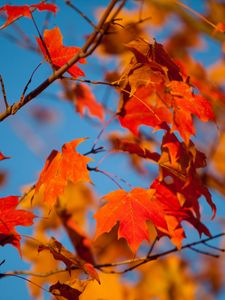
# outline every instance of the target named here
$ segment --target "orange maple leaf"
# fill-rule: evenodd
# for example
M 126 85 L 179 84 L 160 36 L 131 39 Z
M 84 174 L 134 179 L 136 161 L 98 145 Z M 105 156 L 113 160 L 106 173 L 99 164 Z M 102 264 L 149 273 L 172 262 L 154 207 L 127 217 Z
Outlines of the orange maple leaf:
M 172 114 L 171 112 L 160 99 L 155 97 L 155 91 L 152 85 L 144 86 L 137 89 L 135 93 L 124 105 L 119 115 L 119 120 L 122 126 L 128 128 L 133 134 L 138 135 L 138 130 L 141 125 L 145 125 L 150 126 L 154 128 L 161 128 L 161 124 L 164 122 L 171 123 L 172 119 Z M 154 100 L 152 101 L 151 97 L 154 97 Z
M 40 38 L 36 38 L 38 44 L 42 53 L 43 53 L 45 59 L 51 63 L 52 63 L 54 67 L 59 68 L 66 64 L 75 54 L 79 52 L 80 48 L 79 47 L 71 46 L 64 46 L 62 42 L 63 42 L 63 38 L 59 28 L 55 26 L 55 28 L 49 30 L 45 30 L 44 33 L 43 40 L 45 45 L 43 45 L 43 43 Z M 85 76 L 84 72 L 78 67 L 75 64 L 66 71 L 72 76 L 76 78 L 80 76 Z M 80 58 L 79 62 L 81 63 L 85 63 L 85 59 Z M 46 48 L 47 48 L 48 52 L 47 54 Z
M 2 246 L 6 244 L 11 244 L 19 250 L 19 251 L 21 255 L 20 248 L 20 242 L 21 238 L 19 234 L 15 231 L 15 226 L 29 226 L 33 224 L 33 218 L 36 216 L 32 213 L 24 210 L 20 210 L 16 209 L 17 206 L 19 201 L 17 196 L 7 196 L 9 197 L 0 198 L 0 245 Z
M 122 126 L 127 128 L 132 131 L 136 135 L 138 135 L 138 130 L 141 125 L 147 125 L 157 129 L 163 128 L 163 123 L 165 122 L 172 125 L 172 130 L 177 130 L 185 141 L 187 144 L 191 136 L 195 134 L 195 129 L 193 125 L 192 115 L 197 116 L 200 120 L 205 122 L 210 120 L 214 122 L 215 118 L 211 104 L 202 96 L 193 94 L 191 87 L 186 83 L 179 81 L 172 81 L 163 87 L 158 86 L 157 90 L 152 84 L 138 88 L 134 95 L 125 102 L 119 115 L 119 120 Z
M 86 139 L 81 138 L 70 142 L 63 145 L 62 149 L 62 153 L 55 150 L 53 150 L 47 159 L 44 167 L 41 173 L 38 181 L 35 188 L 35 194 L 37 194 L 41 188 L 41 190 L 43 193 L 43 199 L 49 206 L 53 206 L 56 201 L 58 196 L 62 194 L 69 181 L 76 183 L 82 181 L 91 182 L 87 168 L 87 164 L 91 159 L 82 155 L 75 151 L 75 149 L 78 145 L 80 143 Z
M 37 10 L 42 11 L 46 10 L 55 13 L 57 12 L 57 7 L 55 4 L 39 3 L 40 4 L 24 5 L 19 6 L 11 5 L 6 5 L 0 8 L 0 12 L 3 11 L 5 12 L 7 16 L 7 20 L 6 21 L 0 28 L 1 29 L 5 28 L 6 27 L 10 24 L 16 20 L 21 17 L 26 17 L 31 18 L 31 14 L 34 9 L 39 9 Z
M 156 180 L 155 180 L 150 189 L 136 188 L 129 192 L 122 190 L 118 190 L 108 194 L 103 198 L 108 201 L 95 215 L 97 223 L 96 237 L 97 237 L 104 233 L 109 232 L 119 221 L 118 238 L 125 238 L 133 252 L 136 252 L 140 244 L 144 240 L 149 240 L 149 233 L 146 221 L 151 221 L 153 225 L 154 225 L 159 237 L 165 235 L 170 237 L 172 242 L 179 248 L 181 247 L 181 243 L 185 235 L 181 222 L 185 220 L 192 224 L 200 233 L 205 233 L 206 235 L 210 235 L 208 230 L 192 212 L 191 209 L 185 207 L 181 207 L 178 197 L 163 184 Z
M 75 105 L 78 112 L 83 116 L 84 114 L 85 109 L 87 109 L 88 110 L 90 115 L 97 117 L 100 121 L 104 121 L 104 111 L 102 105 L 96 101 L 95 97 L 92 92 L 90 88 L 85 84 L 81 83 L 76 85 L 74 89 L 75 97 Z
M 192 89 L 189 85 L 183 82 L 177 81 L 171 81 L 166 87 L 171 98 L 166 100 L 170 104 L 173 109 L 173 129 L 178 130 L 180 134 L 184 139 L 187 143 L 189 140 L 191 135 L 195 135 L 195 129 L 193 125 L 192 116 L 193 115 L 197 116 L 200 120 L 204 122 L 209 121 L 214 121 L 215 117 L 212 109 L 212 105 L 202 96 L 193 94 Z

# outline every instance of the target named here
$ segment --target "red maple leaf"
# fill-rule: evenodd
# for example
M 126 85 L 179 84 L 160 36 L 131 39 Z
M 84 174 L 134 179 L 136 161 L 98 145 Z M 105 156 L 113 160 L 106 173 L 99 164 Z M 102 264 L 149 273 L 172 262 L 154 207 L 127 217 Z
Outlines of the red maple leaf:
M 76 110 L 83 116 L 86 109 L 88 110 L 90 115 L 96 117 L 101 121 L 105 120 L 104 119 L 104 111 L 102 105 L 96 101 L 95 97 L 92 92 L 90 88 L 85 84 L 81 83 L 76 85 L 74 89 L 75 97 L 75 102 Z
M 193 125 L 193 115 L 197 116 L 202 121 L 207 121 L 215 119 L 211 104 L 202 96 L 193 94 L 191 87 L 186 83 L 179 81 L 172 81 L 165 85 L 156 85 L 150 84 L 138 88 L 133 96 L 126 100 L 119 115 L 119 120 L 122 126 L 127 128 L 132 131 L 136 135 L 138 135 L 138 130 L 141 125 L 147 125 L 152 127 L 155 129 L 163 128 L 163 122 L 165 122 L 172 125 L 172 130 L 177 130 L 186 142 L 187 144 L 191 136 L 195 134 L 195 129 Z
M 206 166 L 206 158 L 204 154 L 196 149 L 192 141 L 189 141 L 189 144 L 181 143 L 174 134 L 170 133 L 167 131 L 163 138 L 161 149 L 162 153 L 158 163 L 160 167 L 160 174 L 159 179 L 166 184 L 165 182 L 169 181 L 171 183 L 167 186 L 173 193 L 179 194 L 180 198 L 180 202 L 182 203 L 183 207 L 187 207 L 193 210 L 197 217 L 200 218 L 200 209 L 198 199 L 203 195 L 210 206 L 213 212 L 213 218 L 216 212 L 216 207 L 212 200 L 211 194 L 208 189 L 203 183 L 197 169 L 202 168 Z
M 45 59 L 49 62 L 53 64 L 54 67 L 59 68 L 66 64 L 75 54 L 79 52 L 80 48 L 79 47 L 71 46 L 64 46 L 63 43 L 63 38 L 59 28 L 55 26 L 55 28 L 49 30 L 45 30 L 44 33 L 43 40 L 45 45 L 43 45 L 43 43 L 40 38 L 36 38 L 38 44 L 43 54 Z M 75 64 L 66 71 L 72 76 L 76 78 L 80 76 L 85 76 L 84 72 L 78 67 Z M 85 59 L 80 58 L 79 62 L 81 63 L 85 63 Z M 46 50 L 47 48 L 48 52 L 47 54 Z
M 81 138 L 70 142 L 63 145 L 62 149 L 62 153 L 55 150 L 53 150 L 47 159 L 44 167 L 41 173 L 38 181 L 35 188 L 35 194 L 37 194 L 40 189 L 43 194 L 43 200 L 50 206 L 54 205 L 56 201 L 58 196 L 62 194 L 69 181 L 76 183 L 82 181 L 90 182 L 89 173 L 87 169 L 87 164 L 91 159 L 76 152 L 75 149 L 84 139 Z
M 7 20 L 6 21 L 0 28 L 1 29 L 5 28 L 6 27 L 17 19 L 21 17 L 26 17 L 31 18 L 31 14 L 34 9 L 39 9 L 37 10 L 42 11 L 46 10 L 55 13 L 57 12 L 57 7 L 55 4 L 39 3 L 40 4 L 24 5 L 19 6 L 11 5 L 6 5 L 0 8 L 0 12 L 3 11 L 5 12 L 7 16 Z
M 16 247 L 19 251 L 20 253 L 20 242 L 21 238 L 19 234 L 15 231 L 15 226 L 29 226 L 33 224 L 33 218 L 36 216 L 32 213 L 24 210 L 20 210 L 16 209 L 16 208 L 18 204 L 18 197 L 16 196 L 7 196 L 9 197 L 0 198 L 0 245 L 2 246 L 6 244 L 11 244 Z
M 125 238 L 133 251 L 136 252 L 140 244 L 144 240 L 149 240 L 149 233 L 146 221 L 151 221 L 155 227 L 159 237 L 165 235 L 170 237 L 172 242 L 178 247 L 181 247 L 182 240 L 185 236 L 184 231 L 181 225 L 181 221 L 187 221 L 193 225 L 200 233 L 204 233 L 209 236 L 210 234 L 208 230 L 192 212 L 190 208 L 183 208 L 180 204 L 178 197 L 164 185 L 157 180 L 155 180 L 150 189 L 136 188 L 129 192 L 122 190 L 118 190 L 107 194 L 104 198 L 107 202 L 95 215 L 97 223 L 96 236 L 97 237 L 104 233 L 108 232 L 119 222 L 118 238 Z
M 138 130 L 141 125 L 145 125 L 150 126 L 154 128 L 161 128 L 161 124 L 164 122 L 171 123 L 172 119 L 172 115 L 171 112 L 159 98 L 157 98 L 155 91 L 156 87 L 155 88 L 152 84 L 138 88 L 134 95 L 125 103 L 119 115 L 119 120 L 122 126 L 128 128 L 133 134 L 138 135 Z M 154 98 L 154 100 L 151 99 Z
M 177 81 L 172 81 L 166 85 L 167 90 L 168 88 L 169 99 L 165 98 L 166 103 L 169 103 L 173 109 L 174 114 L 173 115 L 173 125 L 172 130 L 178 130 L 180 134 L 184 139 L 188 143 L 190 136 L 195 134 L 195 129 L 193 125 L 192 116 L 193 115 L 197 116 L 200 120 L 205 122 L 210 120 L 214 122 L 215 118 L 212 108 L 212 106 L 202 95 L 196 95 L 192 92 L 192 88 L 187 84 L 183 82 Z

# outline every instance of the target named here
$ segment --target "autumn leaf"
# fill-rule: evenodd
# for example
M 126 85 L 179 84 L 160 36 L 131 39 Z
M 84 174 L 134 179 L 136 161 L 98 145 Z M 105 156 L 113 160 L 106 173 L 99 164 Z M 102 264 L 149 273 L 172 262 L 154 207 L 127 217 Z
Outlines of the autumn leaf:
M 127 47 L 133 52 L 134 56 L 127 68 L 122 75 L 120 79 L 121 91 L 121 100 L 118 114 L 119 120 L 122 126 L 128 128 L 133 134 L 138 135 L 140 126 L 145 125 L 158 129 L 163 128 L 163 123 L 171 124 L 173 130 L 177 130 L 187 144 L 191 135 L 195 135 L 195 129 L 193 123 L 193 116 L 197 116 L 202 121 L 214 121 L 215 117 L 210 103 L 203 96 L 193 93 L 193 88 L 187 83 L 183 81 L 180 69 L 173 61 L 166 52 L 161 44 L 156 43 L 150 44 L 141 39 L 128 43 Z
M 77 266 L 79 268 L 80 263 L 71 252 L 66 249 L 63 245 L 54 238 L 52 237 L 49 242 L 49 243 L 45 245 L 43 244 L 38 247 L 38 252 L 40 252 L 44 250 L 48 250 L 53 255 L 54 259 L 62 261 L 66 266 L 69 272 L 71 271 L 71 267 L 73 266 Z
M 141 125 L 147 125 L 157 129 L 163 128 L 163 123 L 165 122 L 172 125 L 172 130 L 177 130 L 186 142 L 187 144 L 191 136 L 195 134 L 195 129 L 193 123 L 193 115 L 197 116 L 202 121 L 214 121 L 215 119 L 211 104 L 202 96 L 193 94 L 191 87 L 186 83 L 178 81 L 172 81 L 164 86 L 164 89 L 161 87 L 156 90 L 157 84 L 155 88 L 152 84 L 138 88 L 132 97 L 125 101 L 121 111 L 119 114 L 119 120 L 122 126 L 127 128 L 136 135 L 138 135 L 138 130 Z
M 40 4 L 24 5 L 19 6 L 11 5 L 6 5 L 0 8 L 0 12 L 2 11 L 6 13 L 7 17 L 7 19 L 5 23 L 0 27 L 0 29 L 2 29 L 6 27 L 10 24 L 16 20 L 21 17 L 26 17 L 31 18 L 31 15 L 35 8 L 36 9 L 40 11 L 48 11 L 54 13 L 58 12 L 57 11 L 57 7 L 55 4 L 39 3 Z
M 44 250 L 48 250 L 53 256 L 56 260 L 59 260 L 63 262 L 66 266 L 70 274 L 72 267 L 74 267 L 80 269 L 84 272 L 90 276 L 90 278 L 97 280 L 100 285 L 100 282 L 99 277 L 97 272 L 94 268 L 93 265 L 82 260 L 77 257 L 63 246 L 63 245 L 54 238 L 53 237 L 49 240 L 51 241 L 46 245 L 43 244 L 39 246 L 38 251 L 39 252 Z
M 96 238 L 102 234 L 108 232 L 119 222 L 118 238 L 125 238 L 133 252 L 135 252 L 143 240 L 149 240 L 148 231 L 146 221 L 151 219 L 149 212 L 151 209 L 151 200 L 153 196 L 153 191 L 147 190 L 140 188 L 136 188 L 128 193 L 123 190 L 118 190 L 107 194 L 104 198 L 107 202 L 107 204 L 100 208 L 95 215 L 95 218 L 97 222 L 96 233 Z
M 134 134 L 138 136 L 140 126 L 145 125 L 150 126 L 156 129 L 160 129 L 163 122 L 172 123 L 172 114 L 169 108 L 164 105 L 160 98 L 155 95 L 155 88 L 151 85 L 147 86 L 143 86 L 138 88 L 132 97 L 127 100 L 124 104 L 119 114 L 119 120 L 122 126 L 127 128 Z
M 16 209 L 17 206 L 19 201 L 17 196 L 7 196 L 9 197 L 0 198 L 0 245 L 3 246 L 6 244 L 11 244 L 15 247 L 17 248 L 21 255 L 20 248 L 20 243 L 21 237 L 17 231 L 15 230 L 15 226 L 29 226 L 33 224 L 33 219 L 35 216 L 33 213 L 23 210 Z
M 74 183 L 83 182 L 91 182 L 87 168 L 87 164 L 91 159 L 82 155 L 75 151 L 75 148 L 85 139 L 77 139 L 63 145 L 62 149 L 62 153 L 55 150 L 53 150 L 47 159 L 46 163 L 41 173 L 37 183 L 35 187 L 35 191 L 34 196 L 41 190 L 43 194 L 43 199 L 50 207 L 54 205 L 58 197 L 63 194 L 64 191 L 69 182 L 70 181 Z
M 140 269 L 142 276 L 142 280 L 139 281 L 135 287 L 136 295 L 133 299 L 138 299 L 139 295 L 141 295 L 141 299 L 155 299 L 171 300 L 171 289 L 173 290 L 172 294 L 173 300 L 192 300 L 196 299 L 197 285 L 197 281 L 193 279 L 193 269 L 190 269 L 186 261 L 180 256 L 171 254 L 171 255 L 159 260 L 153 261 L 149 264 L 142 265 Z
M 70 214 L 68 212 L 64 211 L 58 214 L 58 215 L 61 219 L 64 227 L 73 245 L 76 250 L 78 256 L 82 259 L 92 264 L 94 263 L 94 259 L 93 254 L 91 248 L 91 242 L 90 240 L 74 221 L 70 218 Z
M 89 115 L 97 117 L 100 121 L 104 121 L 104 111 L 102 105 L 96 101 L 95 97 L 90 88 L 85 84 L 81 83 L 76 85 L 74 89 L 75 97 L 75 102 L 76 110 L 83 116 L 86 109 L 88 110 L 89 114 Z
M 53 294 L 57 300 L 79 300 L 79 296 L 83 293 L 86 287 L 89 282 L 84 280 L 83 281 L 77 279 L 73 280 L 69 280 L 63 283 L 59 282 L 59 281 L 55 284 L 51 286 L 50 285 L 49 292 Z
M 59 68 L 66 64 L 66 63 L 80 51 L 80 47 L 70 46 L 64 46 L 62 42 L 63 42 L 63 38 L 59 28 L 55 26 L 55 28 L 49 30 L 45 30 L 43 36 L 44 46 L 42 41 L 40 38 L 36 38 L 36 39 L 41 51 L 44 56 L 45 60 L 51 63 L 55 68 Z M 70 67 L 67 71 L 73 78 L 76 78 L 80 76 L 85 76 L 84 72 L 78 67 L 74 64 L 74 65 Z M 85 63 L 85 59 L 80 58 L 79 61 L 81 63 Z M 47 48 L 48 52 L 46 50 Z
M 139 39 L 133 41 L 128 44 L 127 43 L 127 48 L 134 53 L 134 54 L 136 58 L 137 62 L 146 64 L 152 61 L 156 62 L 156 63 L 164 68 L 166 73 L 167 73 L 169 80 L 183 81 L 179 68 L 176 64 L 170 57 L 168 53 L 165 50 L 162 44 L 158 43 L 155 40 L 152 44 L 147 42 L 143 39 L 139 38 Z
M 178 130 L 180 134 L 184 139 L 188 143 L 190 136 L 195 134 L 195 130 L 193 125 L 192 116 L 193 115 L 197 116 L 201 121 L 205 122 L 210 121 L 214 121 L 215 117 L 212 109 L 212 105 L 201 95 L 196 95 L 192 92 L 192 88 L 187 84 L 183 82 L 176 81 L 172 81 L 165 86 L 168 90 L 168 94 L 172 97 L 171 101 L 171 105 L 174 111 L 173 116 L 173 125 L 172 130 Z M 170 104 L 170 100 L 166 102 Z
M 149 190 L 141 188 L 136 188 L 129 192 L 123 190 L 119 190 L 108 194 L 103 198 L 108 201 L 95 215 L 97 223 L 96 236 L 109 232 L 119 221 L 118 238 L 125 238 L 133 252 L 135 253 L 143 239 L 149 241 L 149 233 L 146 221 L 151 221 L 158 233 L 158 237 L 165 235 L 170 237 L 172 242 L 179 248 L 181 247 L 181 242 L 185 236 L 184 231 L 181 225 L 181 221 L 187 221 L 193 225 L 198 230 L 200 234 L 204 233 L 209 236 L 210 234 L 207 228 L 200 222 L 199 218 L 194 216 L 191 209 L 181 206 L 177 195 L 170 190 L 167 186 L 155 179 Z
M 162 144 L 161 148 L 162 152 L 161 156 L 158 162 L 160 167 L 160 171 L 159 180 L 165 184 L 167 181 L 169 182 L 168 187 L 174 193 L 178 195 L 180 203 L 183 207 L 187 207 L 193 210 L 196 216 L 200 219 L 200 208 L 198 200 L 203 195 L 210 206 L 212 210 L 213 214 L 212 219 L 216 213 L 216 207 L 212 200 L 211 194 L 208 189 L 204 184 L 201 179 L 198 173 L 198 169 L 206 166 L 206 156 L 201 152 L 196 149 L 192 141 L 189 141 L 189 144 L 181 143 L 174 134 L 167 132 L 166 133 L 163 138 Z

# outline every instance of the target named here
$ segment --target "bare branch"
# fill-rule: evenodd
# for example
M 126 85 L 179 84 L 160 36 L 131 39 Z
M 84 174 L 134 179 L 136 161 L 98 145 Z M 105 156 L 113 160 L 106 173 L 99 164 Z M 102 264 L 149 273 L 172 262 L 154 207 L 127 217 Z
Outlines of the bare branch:
M 137 268 L 138 267 L 149 262 L 157 259 L 161 257 L 164 257 L 172 253 L 178 252 L 178 251 L 186 249 L 192 249 L 194 246 L 207 243 L 209 241 L 216 239 L 225 235 L 225 231 L 221 233 L 217 234 L 208 238 L 204 239 L 194 242 L 182 246 L 180 250 L 175 247 L 169 250 L 152 255 L 140 258 L 126 260 L 119 262 L 114 263 L 96 264 L 93 266 L 97 269 L 105 273 L 112 273 L 123 274 Z M 7 277 L 5 276 L 22 275 L 38 277 L 47 277 L 56 274 L 66 272 L 68 271 L 67 267 L 66 269 L 59 269 L 43 273 L 37 273 L 29 271 L 19 270 L 11 272 L 5 273 L 0 273 L 0 278 Z M 134 265 L 121 271 L 112 270 L 106 271 L 108 270 L 104 270 L 104 268 L 109 268 L 128 265 L 129 264 L 134 264 Z M 77 268 L 76 266 L 72 266 L 70 270 L 76 270 Z M 196 252 L 203 254 L 207 254 L 203 251 L 198 251 Z M 213 255 L 213 257 L 219 257 L 214 255 Z M 194 248 L 195 249 L 194 251 L 198 249 Z
M 119 87 L 119 84 L 117 82 L 113 82 L 109 83 L 111 82 L 99 81 L 94 81 L 86 79 L 80 79 L 69 77 L 63 76 L 62 79 L 66 79 L 68 80 L 81 82 L 86 83 L 97 85 L 106 85 L 114 87 Z
M 196 248 L 192 246 L 188 247 L 193 251 L 198 253 L 206 255 L 217 258 L 219 257 L 219 255 L 204 251 Z
M 187 244 L 183 246 L 182 246 L 180 250 L 179 249 L 175 247 L 169 250 L 158 253 L 148 256 L 140 258 L 128 260 L 116 263 L 111 263 L 95 265 L 95 268 L 100 269 L 98 270 L 105 271 L 101 269 L 104 268 L 121 266 L 129 264 L 136 264 L 132 266 L 123 270 L 124 271 L 115 271 L 113 270 L 106 273 L 117 273 L 122 274 L 130 271 L 134 269 L 135 269 L 141 265 L 157 259 L 179 251 L 182 250 L 190 248 L 197 245 L 203 244 L 214 239 L 216 239 L 225 235 L 225 232 L 222 232 L 222 233 L 212 236 L 208 238 Z
M 96 27 L 96 25 L 92 22 L 90 18 L 88 17 L 78 8 L 69 0 L 65 0 L 65 3 L 74 10 L 84 19 L 95 29 Z
M 0 81 L 2 92 L 5 105 L 6 109 L 10 106 L 9 105 L 7 101 L 6 90 L 5 92 L 4 82 L 2 77 L 0 74 Z
M 32 80 L 34 75 L 37 70 L 42 64 L 43 63 L 39 63 L 37 67 L 35 68 L 30 77 L 26 85 L 25 86 L 21 96 L 20 101 L 23 101 L 24 97 L 29 86 Z

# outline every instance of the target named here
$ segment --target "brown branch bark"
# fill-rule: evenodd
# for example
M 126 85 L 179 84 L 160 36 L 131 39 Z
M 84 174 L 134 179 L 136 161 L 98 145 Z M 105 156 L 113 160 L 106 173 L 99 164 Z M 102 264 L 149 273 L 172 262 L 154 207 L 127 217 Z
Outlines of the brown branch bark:
M 183 245 L 180 250 L 175 247 L 166 251 L 150 255 L 147 254 L 147 256 L 140 258 L 126 260 L 119 262 L 114 263 L 96 264 L 93 266 L 97 269 L 105 273 L 110 273 L 115 274 L 113 273 L 122 274 L 131 271 L 139 267 L 140 266 L 149 262 L 176 252 L 186 249 L 190 249 L 190 250 L 195 246 L 203 244 L 203 245 L 208 243 L 207 242 L 211 241 L 220 237 L 225 236 L 225 232 L 223 232 L 213 236 L 194 242 Z M 68 271 L 67 267 L 66 269 L 58 269 L 54 270 L 44 273 L 37 273 L 30 271 L 19 270 L 5 273 L 0 273 L 0 279 L 6 277 L 6 276 L 21 275 L 39 277 L 46 277 L 59 273 L 68 272 Z M 107 271 L 103 269 L 105 268 L 110 268 L 120 266 L 125 266 L 130 264 L 134 264 L 132 266 L 128 267 L 121 271 L 111 270 Z M 213 247 L 215 250 L 224 251 L 224 249 L 216 248 L 218 247 Z M 72 265 L 71 270 L 76 270 L 78 266 L 73 266 Z M 204 251 L 200 251 L 201 254 L 205 254 Z M 215 257 L 215 254 L 210 256 Z M 209 253 L 206 254 L 209 255 Z
M 6 110 L 0 114 L 0 121 L 2 121 L 11 115 L 13 115 L 20 109 L 29 102 L 40 94 L 50 85 L 55 81 L 61 77 L 73 64 L 77 63 L 79 59 L 84 58 L 91 55 L 100 43 L 102 38 L 107 31 L 110 25 L 118 14 L 125 4 L 126 0 L 121 1 L 120 5 L 116 8 L 116 4 L 121 0 L 112 0 L 106 9 L 99 22 L 95 29 L 79 52 L 64 65 L 56 71 L 44 81 L 36 88 L 24 97 L 10 106 Z

